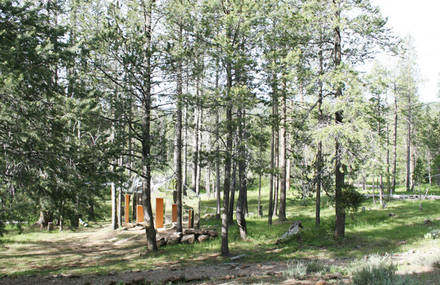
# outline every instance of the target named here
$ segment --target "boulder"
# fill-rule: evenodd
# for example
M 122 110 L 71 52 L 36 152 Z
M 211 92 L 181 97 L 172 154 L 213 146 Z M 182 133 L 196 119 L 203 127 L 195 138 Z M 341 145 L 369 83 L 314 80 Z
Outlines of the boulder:
M 201 235 L 197 237 L 198 242 L 203 242 L 209 239 L 209 236 L 207 235 Z
M 301 221 L 294 221 L 287 232 L 282 235 L 276 242 L 276 244 L 278 244 L 291 238 L 291 237 L 299 234 L 301 229 L 303 228 L 302 223 Z
M 157 246 L 163 246 L 167 244 L 167 239 L 165 237 L 161 237 L 157 239 L 156 238 Z
M 207 230 L 207 235 L 209 235 L 209 236 L 214 238 L 218 236 L 218 234 L 216 230 Z
M 195 234 L 186 234 L 182 237 L 181 241 L 182 243 L 193 244 L 195 241 Z
M 171 234 L 168 236 L 168 239 L 167 244 L 170 245 L 179 243 L 182 237 L 182 233 L 180 232 L 176 232 Z

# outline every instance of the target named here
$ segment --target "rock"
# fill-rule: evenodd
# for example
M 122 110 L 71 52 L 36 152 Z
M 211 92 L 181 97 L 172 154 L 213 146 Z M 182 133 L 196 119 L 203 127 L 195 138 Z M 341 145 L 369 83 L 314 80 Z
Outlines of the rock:
M 230 258 L 231 261 L 234 261 L 242 258 L 246 256 L 246 254 L 240 254 L 242 255 L 235 256 Z
M 427 218 L 424 222 L 425 225 L 432 225 L 432 221 L 428 219 Z
M 166 233 L 167 231 L 167 229 L 165 228 L 158 228 L 155 230 L 159 233 Z
M 182 233 L 181 232 L 178 232 L 174 233 L 168 236 L 167 244 L 170 245 L 179 243 L 181 239 L 182 235 Z
M 289 239 L 293 236 L 299 234 L 300 230 L 301 227 L 301 229 L 303 228 L 302 223 L 301 221 L 294 221 L 287 232 L 282 235 L 276 242 L 276 244 L 278 244 Z
M 127 223 L 126 226 L 128 228 L 134 228 L 135 226 L 135 225 L 131 223 Z
M 156 238 L 157 246 L 163 246 L 167 244 L 167 239 L 165 237 L 161 237 L 157 239 Z
M 182 243 L 193 244 L 195 241 L 195 234 L 186 234 L 182 237 L 181 241 Z
M 184 235 L 196 234 L 200 234 L 201 232 L 202 231 L 192 228 L 188 228 L 190 229 L 184 229 L 183 232 Z
M 205 241 L 209 239 L 209 236 L 207 235 L 200 235 L 199 237 L 198 235 L 197 241 L 200 242 L 200 243 Z
M 208 230 L 208 234 L 209 236 L 214 238 L 218 236 L 218 235 L 217 231 L 213 230 Z

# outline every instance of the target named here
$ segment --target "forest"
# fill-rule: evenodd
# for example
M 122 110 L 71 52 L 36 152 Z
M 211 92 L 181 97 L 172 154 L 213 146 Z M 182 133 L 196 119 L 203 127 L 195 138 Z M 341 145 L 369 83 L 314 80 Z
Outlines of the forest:
M 62 231 L 79 231 L 84 223 L 102 222 L 110 217 L 113 229 L 123 228 L 122 211 L 127 191 L 136 190 L 143 210 L 144 238 L 138 242 L 149 252 L 159 251 L 154 211 L 157 191 L 164 191 L 176 206 L 176 232 L 183 232 L 188 208 L 193 209 L 195 227 L 205 226 L 200 208 L 213 214 L 209 221 L 219 230 L 220 241 L 214 248 L 224 259 L 236 253 L 236 239 L 251 240 L 255 219 L 265 224 L 264 231 L 286 224 L 275 233 L 279 236 L 303 213 L 291 212 L 293 205 L 307 204 L 310 218 L 306 224 L 317 229 L 324 227 L 334 241 L 347 239 L 346 226 L 360 209 L 364 212 L 373 200 L 379 212 L 393 206 L 392 194 L 425 195 L 436 194 L 440 180 L 440 103 L 422 103 L 418 89 L 422 81 L 417 63 L 417 54 L 411 37 L 401 38 L 392 31 L 379 9 L 367 0 L 127 0 L 123 1 L 87 0 L 0 0 L 0 180 L 0 236 L 36 224 L 45 229 L 49 224 Z

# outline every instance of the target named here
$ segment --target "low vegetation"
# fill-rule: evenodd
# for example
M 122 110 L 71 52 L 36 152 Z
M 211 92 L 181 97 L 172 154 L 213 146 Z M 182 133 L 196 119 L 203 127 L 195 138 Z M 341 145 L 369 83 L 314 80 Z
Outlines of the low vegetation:
M 267 216 L 259 217 L 257 213 L 257 191 L 249 191 L 248 240 L 241 241 L 237 226 L 231 226 L 230 241 L 233 256 L 246 255 L 239 260 L 240 263 L 258 263 L 277 261 L 287 263 L 287 268 L 281 275 L 286 279 L 306 279 L 312 276 L 322 276 L 333 273 L 338 273 L 346 277 L 352 276 L 354 284 L 398 284 L 392 283 L 364 283 L 379 277 L 385 280 L 403 280 L 396 273 L 407 275 L 420 268 L 429 267 L 432 274 L 439 270 L 440 252 L 423 255 L 440 246 L 439 239 L 426 239 L 425 235 L 435 229 L 440 229 L 439 201 L 424 200 L 390 201 L 385 209 L 373 204 L 371 200 L 364 202 L 365 212 L 360 210 L 347 216 L 347 237 L 336 241 L 333 236 L 334 226 L 334 212 L 330 203 L 323 198 L 321 227 L 314 226 L 314 205 L 312 200 L 301 200 L 291 195 L 288 196 L 288 222 L 276 222 L 271 226 L 267 226 Z M 90 227 L 74 231 L 60 232 L 56 231 L 48 232 L 25 228 L 22 233 L 14 229 L 0 239 L 0 275 L 57 274 L 90 274 L 153 269 L 168 266 L 180 266 L 230 262 L 230 259 L 219 255 L 220 239 L 198 244 L 188 245 L 181 244 L 163 247 L 156 253 L 146 253 L 144 231 L 119 230 L 112 231 L 107 221 L 100 223 L 91 223 Z M 202 203 L 202 215 L 201 226 L 220 229 L 220 223 L 213 215 L 214 200 L 208 199 Z M 301 220 L 304 228 L 301 235 L 279 245 L 274 243 L 289 227 L 292 220 Z M 389 256 L 393 254 L 407 254 L 402 260 L 398 259 L 392 263 L 369 263 L 367 267 L 363 267 L 366 256 L 372 262 L 375 256 Z M 269 189 L 263 188 L 264 195 Z

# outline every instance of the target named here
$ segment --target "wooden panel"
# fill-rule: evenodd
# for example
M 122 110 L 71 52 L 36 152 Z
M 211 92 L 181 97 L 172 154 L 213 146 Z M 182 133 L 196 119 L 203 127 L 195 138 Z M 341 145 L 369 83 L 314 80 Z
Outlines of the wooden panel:
M 164 220 L 164 203 L 163 198 L 156 198 L 156 228 L 163 228 Z
M 188 212 L 188 228 L 192 228 L 192 209 L 189 209 Z
M 177 204 L 172 204 L 172 222 L 177 222 Z
M 130 200 L 130 196 L 129 194 L 125 194 L 125 223 L 129 224 L 129 216 Z
M 141 223 L 144 222 L 144 217 L 143 206 L 141 205 L 137 205 L 136 219 L 137 223 Z

